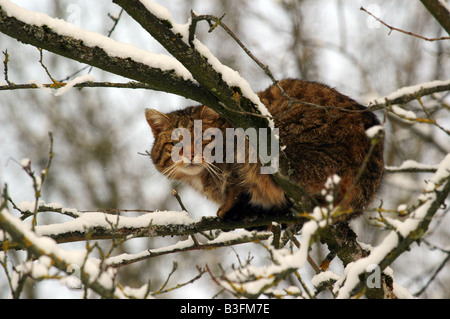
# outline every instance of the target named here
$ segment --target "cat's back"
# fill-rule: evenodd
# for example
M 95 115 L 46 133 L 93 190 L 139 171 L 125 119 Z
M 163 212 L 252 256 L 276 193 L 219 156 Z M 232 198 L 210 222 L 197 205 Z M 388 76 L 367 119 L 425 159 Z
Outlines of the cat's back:
M 283 91 L 276 85 L 273 85 L 258 94 L 261 100 L 268 108 L 277 123 L 287 123 L 290 121 L 296 121 L 300 118 L 308 117 L 311 119 L 318 117 L 327 118 L 331 120 L 334 117 L 357 118 L 365 122 L 364 117 L 368 117 L 368 125 L 376 120 L 372 113 L 368 112 L 352 112 L 365 109 L 365 108 L 349 97 L 322 83 L 305 81 L 297 79 L 287 79 L 277 82 Z
M 287 79 L 278 82 L 283 91 L 278 86 L 274 85 L 259 93 L 260 99 L 268 108 L 274 119 L 275 124 L 280 130 L 280 134 L 286 137 L 284 142 L 290 145 L 310 144 L 310 146 L 331 145 L 338 143 L 350 144 L 354 143 L 367 145 L 365 131 L 372 126 L 380 124 L 373 112 L 366 112 L 364 107 L 352 99 L 332 88 L 320 83 L 304 81 L 296 79 Z M 348 136 L 356 138 L 348 140 Z
M 278 82 L 282 89 L 275 85 L 259 93 L 259 97 L 269 110 L 274 119 L 275 125 L 279 130 L 281 141 L 286 147 L 285 151 L 291 160 L 293 174 L 291 178 L 300 183 L 311 193 L 319 192 L 328 177 L 334 174 L 340 175 L 345 190 L 354 182 L 357 175 L 369 153 L 371 142 L 366 133 L 367 129 L 380 123 L 374 114 L 352 99 L 334 89 L 323 84 L 293 79 L 288 79 Z M 383 170 L 383 141 L 381 140 L 376 146 L 359 181 L 364 184 L 361 188 L 357 188 L 353 197 L 353 207 L 363 207 L 372 199 L 380 183 Z

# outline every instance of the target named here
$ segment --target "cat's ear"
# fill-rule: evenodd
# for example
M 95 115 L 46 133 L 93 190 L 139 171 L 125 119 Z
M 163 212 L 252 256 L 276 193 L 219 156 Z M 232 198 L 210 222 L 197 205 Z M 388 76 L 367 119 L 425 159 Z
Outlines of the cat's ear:
M 205 106 L 202 106 L 200 110 L 200 118 L 203 119 L 207 119 L 211 121 L 215 121 L 216 120 L 220 117 L 218 113 L 211 109 Z
M 145 116 L 148 123 L 155 137 L 163 130 L 164 130 L 167 125 L 169 125 L 169 119 L 167 115 L 158 111 L 154 109 L 147 108 L 145 111 Z

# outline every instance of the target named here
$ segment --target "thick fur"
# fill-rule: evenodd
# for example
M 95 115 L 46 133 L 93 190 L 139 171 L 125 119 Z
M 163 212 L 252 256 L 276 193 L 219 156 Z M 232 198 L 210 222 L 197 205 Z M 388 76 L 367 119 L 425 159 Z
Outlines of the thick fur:
M 275 126 L 279 128 L 281 140 L 286 147 L 285 151 L 291 162 L 291 173 L 290 178 L 306 191 L 319 204 L 325 203 L 321 192 L 328 177 L 336 174 L 341 178 L 334 201 L 335 205 L 339 204 L 345 209 L 361 212 L 373 199 L 379 187 L 383 172 L 383 141 L 375 145 L 369 157 L 371 142 L 365 133 L 367 129 L 379 123 L 375 115 L 353 100 L 337 91 L 322 84 L 291 79 L 287 79 L 279 82 L 285 93 L 276 86 L 272 86 L 257 94 L 274 117 Z M 254 213 L 281 213 L 287 210 L 290 204 L 282 189 L 276 184 L 271 175 L 260 174 L 260 163 L 242 163 L 208 163 L 203 159 L 199 164 L 184 162 L 174 163 L 171 158 L 171 153 L 174 143 L 171 139 L 172 130 L 179 127 L 187 128 L 193 137 L 194 120 L 202 120 L 203 131 L 211 127 L 219 128 L 225 137 L 225 130 L 232 127 L 223 117 L 205 106 L 193 106 L 182 110 L 164 114 L 152 109 L 146 109 L 146 118 L 155 137 L 155 142 L 151 152 L 151 158 L 158 170 L 170 178 L 184 181 L 195 189 L 220 205 L 217 215 L 222 218 L 235 218 L 246 211 Z M 206 146 L 211 141 L 205 140 L 202 147 Z

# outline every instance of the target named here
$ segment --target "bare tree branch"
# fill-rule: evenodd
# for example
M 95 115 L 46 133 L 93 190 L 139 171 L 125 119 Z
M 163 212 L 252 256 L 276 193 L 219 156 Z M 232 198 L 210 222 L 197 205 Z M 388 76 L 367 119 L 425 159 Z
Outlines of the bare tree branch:
M 436 0 L 420 0 L 422 3 L 433 16 L 450 36 L 450 13 L 448 9 L 448 4 L 446 7 L 443 2 L 444 1 Z
M 116 88 L 139 89 L 146 89 L 158 91 L 165 91 L 160 88 L 150 84 L 139 82 L 131 81 L 126 83 L 108 82 L 85 82 L 76 84 L 72 87 L 79 88 Z M 14 84 L 4 85 L 0 86 L 0 91 L 12 90 L 29 89 L 38 89 L 42 87 L 45 88 L 57 89 L 65 86 L 68 83 L 62 82 L 58 82 L 57 86 L 53 83 L 49 83 L 38 85 L 33 83 L 25 84 Z
M 419 35 L 412 32 L 403 30 L 392 26 L 388 24 L 370 12 L 368 11 L 363 7 L 359 9 L 367 13 L 375 19 L 391 30 L 389 33 L 393 31 L 401 32 L 402 33 L 419 38 L 423 40 L 432 42 L 436 41 L 445 40 L 449 40 L 450 38 L 450 37 L 446 37 L 430 38 Z

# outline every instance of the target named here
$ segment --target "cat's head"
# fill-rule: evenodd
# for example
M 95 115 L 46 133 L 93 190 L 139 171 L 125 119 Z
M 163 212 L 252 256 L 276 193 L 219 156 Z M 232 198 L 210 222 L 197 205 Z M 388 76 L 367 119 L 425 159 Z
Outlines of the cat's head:
M 182 179 L 187 176 L 194 176 L 199 174 L 206 170 L 210 171 L 214 169 L 212 161 L 205 156 L 214 145 L 213 139 L 205 139 L 204 133 L 209 129 L 218 130 L 226 123 L 224 119 L 218 115 L 215 111 L 203 106 L 195 106 L 165 114 L 153 109 L 146 109 L 145 113 L 146 119 L 151 129 L 155 139 L 151 152 L 151 158 L 157 169 L 163 174 L 172 179 Z

